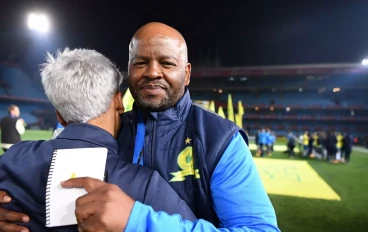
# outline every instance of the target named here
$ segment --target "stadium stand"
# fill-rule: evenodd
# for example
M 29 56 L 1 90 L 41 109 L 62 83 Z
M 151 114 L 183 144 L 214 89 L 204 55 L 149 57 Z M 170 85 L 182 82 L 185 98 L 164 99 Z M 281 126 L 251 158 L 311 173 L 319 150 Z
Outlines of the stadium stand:
M 6 95 L 21 98 L 33 99 L 38 100 L 41 102 L 47 102 L 47 99 L 45 95 L 36 85 L 32 79 L 27 76 L 27 74 L 22 71 L 19 67 L 15 67 L 0 65 L 0 69 L 2 74 L 1 76 L 3 82 L 7 83 L 10 88 L 7 94 L 3 92 L 0 92 L 0 95 Z
M 251 133 L 262 127 L 271 129 L 279 135 L 286 135 L 290 129 L 295 133 L 301 133 L 305 131 L 312 131 L 331 130 L 343 132 L 350 132 L 358 136 L 367 135 L 368 129 L 368 69 L 359 64 L 321 64 L 316 65 L 299 65 L 256 67 L 224 68 L 193 70 L 191 78 L 190 88 L 192 99 L 200 101 L 215 100 L 216 110 L 221 105 L 226 114 L 228 94 L 232 94 L 233 106 L 237 113 L 237 102 L 242 101 L 245 113 L 243 117 L 243 124 Z
M 54 126 L 56 122 L 54 110 L 44 93 L 34 81 L 19 67 L 15 65 L 10 65 L 0 64 L 0 117 L 4 117 L 8 114 L 7 109 L 10 104 L 15 104 L 20 108 L 21 114 L 21 118 L 23 118 L 29 127 L 47 129 Z
M 214 100 L 216 108 L 222 106 L 226 114 L 228 93 L 232 94 L 235 113 L 237 109 L 237 102 L 242 101 L 245 112 L 243 116 L 243 124 L 250 133 L 262 127 L 271 128 L 278 135 L 285 135 L 290 130 L 300 134 L 304 131 L 333 130 L 344 132 L 350 132 L 362 136 L 367 135 L 368 129 L 368 89 L 367 69 L 355 64 L 330 64 L 328 65 L 310 65 L 263 67 L 224 68 L 197 70 L 193 71 L 191 79 L 190 89 L 193 100 Z M 41 128 L 53 127 L 56 121 L 53 109 L 39 85 L 33 80 L 18 66 L 0 64 L 0 116 L 6 115 L 6 109 L 9 104 L 19 104 L 23 117 L 29 125 Z

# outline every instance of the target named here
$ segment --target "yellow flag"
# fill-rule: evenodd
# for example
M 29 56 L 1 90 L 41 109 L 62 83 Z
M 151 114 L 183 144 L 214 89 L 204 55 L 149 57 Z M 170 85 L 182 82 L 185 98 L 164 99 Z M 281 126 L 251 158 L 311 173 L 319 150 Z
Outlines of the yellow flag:
M 228 94 L 228 110 L 227 108 L 228 119 L 234 122 L 235 122 L 234 113 L 232 99 L 231 94 Z
M 240 115 L 244 115 L 244 108 L 242 103 L 239 99 L 238 104 L 238 114 Z
M 214 101 L 211 101 L 209 106 L 209 110 L 214 111 L 212 112 L 216 112 L 215 109 L 215 105 Z
M 131 111 L 133 106 L 134 100 L 130 92 L 129 88 L 128 88 L 125 93 L 123 97 L 123 104 L 124 106 L 125 112 L 130 111 Z
M 235 122 L 240 128 L 241 121 L 239 116 L 241 116 L 239 114 L 235 114 L 234 118 L 235 116 Z
M 218 113 L 218 115 L 224 118 L 226 118 L 225 114 L 223 110 L 223 107 L 221 106 L 219 106 Z
M 241 128 L 243 127 L 243 123 L 242 118 L 244 114 L 244 110 L 243 105 L 241 101 L 238 101 L 238 114 L 236 114 L 236 124 Z

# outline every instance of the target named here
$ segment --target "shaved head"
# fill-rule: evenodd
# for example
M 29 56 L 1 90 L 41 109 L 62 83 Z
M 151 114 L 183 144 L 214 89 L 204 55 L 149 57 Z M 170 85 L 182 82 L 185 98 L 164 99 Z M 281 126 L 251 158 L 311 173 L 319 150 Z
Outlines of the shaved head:
M 185 88 L 190 82 L 191 65 L 188 61 L 187 46 L 183 37 L 178 31 L 171 27 L 161 23 L 148 23 L 139 29 L 134 35 L 130 43 L 129 48 L 128 82 L 130 91 L 138 107 L 147 111 L 163 111 L 175 105 L 181 98 L 184 94 Z
M 129 61 L 132 56 L 132 51 L 138 43 L 145 44 L 150 43 L 148 42 L 154 43 L 165 42 L 169 42 L 169 41 L 179 48 L 182 56 L 183 62 L 188 62 L 188 57 L 187 46 L 184 37 L 175 29 L 165 24 L 157 22 L 152 22 L 145 25 L 138 29 L 131 40 L 129 47 Z

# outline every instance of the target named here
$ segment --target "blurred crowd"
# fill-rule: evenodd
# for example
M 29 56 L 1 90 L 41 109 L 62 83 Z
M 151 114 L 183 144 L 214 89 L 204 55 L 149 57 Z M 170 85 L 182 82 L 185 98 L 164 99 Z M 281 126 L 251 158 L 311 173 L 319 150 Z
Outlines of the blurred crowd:
M 350 156 L 352 151 L 353 141 L 353 136 L 349 133 L 342 134 L 342 133 L 330 131 L 326 132 L 319 132 L 309 133 L 307 130 L 304 134 L 299 136 L 299 146 L 303 156 L 306 157 L 308 156 L 312 158 L 324 159 L 330 162 L 336 163 L 343 162 L 350 163 Z M 290 132 L 288 136 L 290 138 Z M 288 145 L 288 151 L 290 148 Z
M 326 132 L 322 131 L 312 133 L 307 131 L 303 134 L 296 136 L 290 131 L 287 136 L 287 140 L 286 144 L 287 150 L 283 153 L 287 153 L 289 157 L 294 157 L 299 154 L 303 157 L 307 157 L 321 159 L 334 163 L 344 162 L 349 163 L 353 144 L 353 136 L 349 133 L 342 134 L 342 133 L 330 131 Z M 275 133 L 268 129 L 261 129 L 256 133 L 255 140 L 257 147 L 257 151 L 256 156 L 264 157 L 266 155 L 271 157 L 276 140 Z
M 274 145 L 276 141 L 276 137 L 274 132 L 273 132 L 269 129 L 265 129 L 263 128 L 257 132 L 255 138 L 255 142 L 257 146 L 257 151 L 256 156 L 260 156 L 262 157 L 266 154 L 269 156 L 271 156 L 274 149 Z

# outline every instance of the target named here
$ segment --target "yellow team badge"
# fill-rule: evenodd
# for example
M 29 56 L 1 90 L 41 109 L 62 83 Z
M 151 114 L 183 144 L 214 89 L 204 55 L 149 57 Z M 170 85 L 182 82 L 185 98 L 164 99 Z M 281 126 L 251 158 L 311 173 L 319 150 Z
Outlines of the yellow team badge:
M 179 153 L 177 161 L 178 165 L 181 170 L 181 171 L 171 173 L 174 177 L 168 182 L 173 182 L 184 181 L 186 176 L 193 175 L 194 175 L 196 179 L 200 179 L 199 169 L 194 169 L 194 165 L 193 152 L 192 146 L 187 146 L 186 148 Z M 186 144 L 190 142 L 191 139 L 187 138 L 186 143 Z

